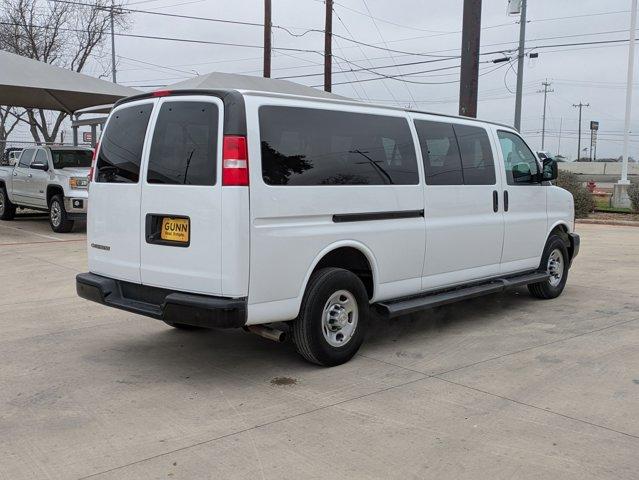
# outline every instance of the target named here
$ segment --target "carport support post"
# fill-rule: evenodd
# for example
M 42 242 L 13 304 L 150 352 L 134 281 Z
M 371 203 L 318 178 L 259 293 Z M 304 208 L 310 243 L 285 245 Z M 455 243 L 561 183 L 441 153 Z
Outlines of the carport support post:
M 476 118 L 477 114 L 478 78 L 481 23 L 481 10 L 482 4 L 481 0 L 464 0 L 462 36 L 461 68 L 459 106 L 459 115 Z
M 73 146 L 78 146 L 78 126 L 72 126 L 73 136 Z
M 92 124 L 91 127 L 91 144 L 94 149 L 96 146 L 96 139 L 97 129 L 95 124 Z

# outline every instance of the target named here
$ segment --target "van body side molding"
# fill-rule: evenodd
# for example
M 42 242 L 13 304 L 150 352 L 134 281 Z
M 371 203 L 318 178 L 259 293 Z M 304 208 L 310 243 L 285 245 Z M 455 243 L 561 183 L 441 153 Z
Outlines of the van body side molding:
M 334 223 L 368 221 L 381 220 L 398 219 L 422 217 L 424 216 L 424 209 L 419 210 L 394 211 L 380 212 L 349 213 L 345 214 L 334 214 L 332 218 Z

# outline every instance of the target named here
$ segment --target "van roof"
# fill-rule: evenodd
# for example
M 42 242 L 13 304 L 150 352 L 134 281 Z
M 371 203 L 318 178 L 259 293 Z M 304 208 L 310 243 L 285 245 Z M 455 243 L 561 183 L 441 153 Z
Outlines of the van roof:
M 496 125 L 511 129 L 511 125 L 478 119 L 422 110 L 364 102 L 285 80 L 217 72 L 198 76 L 167 86 L 157 91 L 167 90 L 173 93 L 190 94 L 196 94 L 200 92 L 204 94 L 218 93 L 222 91 L 234 91 L 243 95 L 262 96 L 281 98 L 301 98 L 317 99 L 331 103 L 362 106 L 370 106 L 397 111 L 406 111 L 416 113 L 421 113 L 459 120 L 474 121 Z M 113 106 L 130 101 L 154 96 L 154 91 L 134 96 L 119 101 Z
M 324 99 L 349 100 L 348 98 L 289 81 L 283 80 L 252 76 L 217 72 L 207 74 L 198 76 L 173 84 L 167 86 L 166 89 L 171 90 L 227 90 L 254 91 L 323 98 Z

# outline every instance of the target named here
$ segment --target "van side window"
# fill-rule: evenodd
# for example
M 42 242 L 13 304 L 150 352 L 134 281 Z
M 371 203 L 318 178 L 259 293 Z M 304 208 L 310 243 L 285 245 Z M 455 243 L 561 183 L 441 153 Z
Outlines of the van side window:
M 464 181 L 462 173 L 462 164 L 455 133 L 451 124 L 421 120 L 416 120 L 415 125 L 418 135 L 424 164 L 426 185 L 462 185 Z
M 263 180 L 270 185 L 415 185 L 419 183 L 416 155 L 407 120 L 403 118 L 338 111 L 280 106 L 264 106 L 259 109 Z
M 165 102 L 160 110 L 156 124 L 150 151 L 147 178 L 148 183 L 159 184 L 204 185 L 214 185 L 216 177 L 216 162 L 218 138 L 218 106 L 209 102 L 178 102 Z
M 102 135 L 97 163 L 97 170 L 96 181 L 106 183 L 137 183 L 139 179 L 139 173 L 143 146 L 148 123 L 153 106 L 154 105 L 150 103 L 124 108 L 113 113 L 110 118 L 105 131 Z
M 539 175 L 539 165 L 536 157 L 520 136 L 510 132 L 499 130 L 498 135 L 499 140 L 504 160 L 507 182 L 510 185 L 521 185 L 537 183 Z
M 494 163 L 492 151 L 488 135 L 485 129 L 473 126 L 458 124 L 454 124 L 453 128 L 455 132 L 461 155 L 464 181 L 464 185 L 494 185 L 496 181 Z
M 22 168 L 27 168 L 30 166 L 34 153 L 35 149 L 25 149 L 22 153 L 20 157 L 18 166 Z

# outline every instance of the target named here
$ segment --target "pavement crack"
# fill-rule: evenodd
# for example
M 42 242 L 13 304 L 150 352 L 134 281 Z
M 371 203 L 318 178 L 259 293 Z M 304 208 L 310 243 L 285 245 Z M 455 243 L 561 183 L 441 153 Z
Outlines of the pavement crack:
M 545 408 L 540 407 L 535 405 L 498 394 L 467 385 L 462 383 L 443 378 L 437 375 L 429 377 L 438 380 L 464 388 L 480 393 L 501 399 L 506 401 L 554 415 L 591 426 L 636 439 L 639 439 L 639 435 L 629 433 L 576 417 Z

